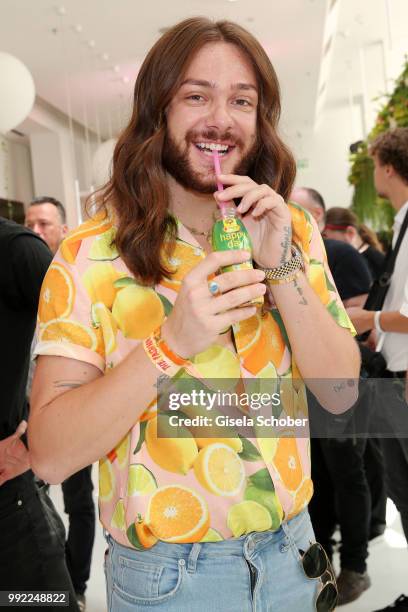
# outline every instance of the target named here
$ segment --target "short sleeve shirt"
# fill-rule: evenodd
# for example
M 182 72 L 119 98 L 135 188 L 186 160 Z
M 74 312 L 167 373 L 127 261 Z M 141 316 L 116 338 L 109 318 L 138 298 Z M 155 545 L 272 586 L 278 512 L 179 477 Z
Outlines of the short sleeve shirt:
M 277 438 L 267 437 L 197 438 L 188 433 L 180 438 L 158 438 L 157 433 L 157 402 L 153 400 L 130 430 L 99 462 L 99 505 L 101 522 L 114 539 L 126 546 L 144 548 L 159 540 L 170 543 L 213 541 L 239 537 L 252 531 L 277 530 L 282 522 L 296 516 L 308 505 L 313 489 L 310 473 L 310 443 L 308 437 L 297 438 L 290 434 Z M 93 364 L 106 375 L 163 322 L 173 306 L 185 275 L 203 260 L 205 253 L 188 230 L 180 223 L 177 240 L 169 263 L 173 272 L 154 287 L 140 286 L 135 280 L 114 246 L 115 228 L 108 218 L 100 216 L 86 222 L 68 236 L 55 257 L 43 284 L 39 307 L 39 341 L 35 351 L 37 355 L 59 355 Z M 232 326 L 236 353 L 217 344 L 192 358 L 195 370 L 208 378 L 289 380 L 296 376 L 298 381 L 281 407 L 281 414 L 307 416 L 307 404 L 305 388 L 291 354 L 290 343 L 278 310 L 273 308 Z M 339 325 L 352 330 L 352 325 L 341 302 L 328 267 L 321 236 L 309 214 L 298 206 L 290 205 L 294 241 L 302 253 L 309 282 L 326 308 Z

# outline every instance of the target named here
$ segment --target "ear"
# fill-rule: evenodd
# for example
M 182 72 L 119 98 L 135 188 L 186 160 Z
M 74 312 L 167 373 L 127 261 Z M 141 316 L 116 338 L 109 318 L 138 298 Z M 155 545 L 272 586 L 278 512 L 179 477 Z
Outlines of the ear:
M 347 226 L 346 231 L 347 236 L 352 239 L 353 237 L 354 239 L 357 234 L 358 233 L 355 227 L 353 226 Z
M 315 206 L 314 209 L 314 215 L 313 215 L 315 219 L 318 223 L 324 220 L 325 213 L 321 206 Z
M 387 164 L 385 167 L 385 172 L 387 176 L 387 178 L 391 178 L 395 175 L 395 171 L 392 165 L 391 164 Z
M 65 223 L 62 227 L 62 237 L 65 237 L 67 235 L 68 231 L 68 227 Z

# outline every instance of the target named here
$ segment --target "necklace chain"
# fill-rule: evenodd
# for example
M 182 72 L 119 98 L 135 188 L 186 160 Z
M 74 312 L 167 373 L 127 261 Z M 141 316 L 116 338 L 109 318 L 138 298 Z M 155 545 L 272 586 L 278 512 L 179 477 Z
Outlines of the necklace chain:
M 203 236 L 209 243 L 212 232 L 212 226 L 209 230 L 203 231 L 197 230 L 196 228 L 188 226 L 184 223 L 183 222 L 184 227 L 188 230 L 194 235 L 197 236 Z M 213 213 L 213 221 L 216 221 L 216 215 L 217 214 Z

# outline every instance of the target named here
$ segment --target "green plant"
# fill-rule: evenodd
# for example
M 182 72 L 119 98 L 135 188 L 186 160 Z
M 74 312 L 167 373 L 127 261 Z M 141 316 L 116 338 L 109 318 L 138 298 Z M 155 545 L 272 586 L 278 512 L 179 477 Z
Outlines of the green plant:
M 374 185 L 373 172 L 373 162 L 368 153 L 368 146 L 379 134 L 396 127 L 408 127 L 408 61 L 405 57 L 405 64 L 402 72 L 396 81 L 394 91 L 386 97 L 386 102 L 380 110 L 375 124 L 368 136 L 367 141 L 363 141 L 359 144 L 356 152 L 350 155 L 351 166 L 348 179 L 350 184 L 354 186 L 354 192 L 352 202 L 352 209 L 358 217 L 360 221 L 368 224 L 375 230 L 385 229 L 389 231 L 393 224 L 394 210 L 389 202 L 377 196 Z

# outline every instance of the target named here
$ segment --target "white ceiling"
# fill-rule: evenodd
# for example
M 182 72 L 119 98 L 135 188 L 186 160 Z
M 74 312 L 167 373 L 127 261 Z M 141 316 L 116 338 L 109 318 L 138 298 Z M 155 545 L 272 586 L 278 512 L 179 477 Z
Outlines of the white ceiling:
M 357 99 L 366 95 L 368 104 L 382 90 L 392 87 L 392 80 L 400 71 L 402 52 L 407 50 L 408 0 L 172 0 L 114 0 L 69 0 L 59 3 L 52 0 L 0 0 L 0 51 L 6 51 L 20 58 L 30 70 L 35 80 L 37 95 L 97 133 L 101 139 L 115 135 L 124 125 L 130 111 L 134 79 L 145 55 L 160 34 L 160 30 L 188 16 L 203 15 L 216 19 L 225 18 L 238 22 L 255 34 L 267 51 L 275 67 L 281 84 L 283 103 L 283 130 L 293 147 L 302 139 L 304 145 L 312 135 L 316 117 L 327 108 L 350 104 L 350 95 Z M 365 92 L 361 69 L 361 54 L 380 58 L 374 74 L 366 74 L 369 84 Z M 330 37 L 332 42 L 327 54 L 326 43 Z
M 160 30 L 188 16 L 203 15 L 216 19 L 226 18 L 237 22 L 251 30 L 265 47 L 276 69 L 282 87 L 284 124 L 289 132 L 312 125 L 315 106 L 327 0 L 192 0 L 154 0 L 147 2 L 140 0 L 69 0 L 59 3 L 48 0 L 0 0 L 0 49 L 16 56 L 28 66 L 35 80 L 37 95 L 106 138 L 112 136 L 122 127 L 129 113 L 135 77 L 147 51 L 160 35 Z

